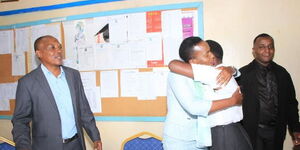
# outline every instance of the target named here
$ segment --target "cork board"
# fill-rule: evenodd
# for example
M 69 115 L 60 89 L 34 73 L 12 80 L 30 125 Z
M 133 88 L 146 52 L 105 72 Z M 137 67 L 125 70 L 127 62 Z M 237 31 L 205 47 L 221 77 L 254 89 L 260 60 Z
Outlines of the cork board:
M 167 111 L 167 107 L 166 96 L 159 96 L 152 100 L 138 100 L 137 97 L 122 97 L 120 93 L 120 69 L 115 69 L 118 71 L 119 85 L 119 97 L 111 98 L 101 98 L 102 109 L 102 113 L 95 113 L 94 116 L 103 116 L 107 117 L 111 116 L 132 117 L 164 117 Z M 202 3 L 196 2 L 198 3 L 176 4 L 172 5 L 156 6 L 141 8 L 126 9 L 126 12 L 130 13 L 133 12 L 154 11 L 178 9 L 184 11 L 196 11 L 199 15 L 197 19 L 199 24 L 196 27 L 200 37 L 203 37 L 202 7 Z M 12 71 L 11 54 L 0 55 L 0 83 L 9 83 L 16 82 L 22 76 L 12 76 Z M 101 16 L 108 14 L 113 14 L 124 13 L 124 10 L 117 10 L 112 12 L 111 11 L 107 13 L 103 12 L 73 16 L 65 17 L 67 22 L 69 17 L 72 20 L 76 20 L 76 18 L 83 19 L 85 15 L 87 18 Z M 10 100 L 10 111 L 0 111 L 0 116 L 12 116 L 15 104 L 15 100 Z M 63 21 L 59 21 L 58 23 L 61 23 L 61 42 L 64 48 L 65 46 L 65 38 L 63 25 Z M 142 72 L 152 71 L 153 67 L 166 67 L 166 65 L 162 65 L 156 66 L 152 64 L 152 66 L 148 68 L 135 68 Z M 101 86 L 100 79 L 100 72 L 103 70 L 90 70 L 96 73 L 96 86 Z M 30 60 L 29 54 L 25 53 L 26 63 L 26 74 L 30 70 L 29 66 Z M 40 23 L 46 24 L 44 23 L 48 21 L 42 20 L 44 21 L 38 21 L 34 24 L 30 23 L 29 25 L 40 25 Z M 16 25 L 12 25 L 10 30 L 15 30 Z M 24 23 L 19 26 L 22 27 L 28 26 L 28 24 Z M 49 24 L 53 23 L 53 19 L 48 19 Z M 156 63 L 162 63 L 157 61 Z M 66 56 L 66 54 L 63 55 Z

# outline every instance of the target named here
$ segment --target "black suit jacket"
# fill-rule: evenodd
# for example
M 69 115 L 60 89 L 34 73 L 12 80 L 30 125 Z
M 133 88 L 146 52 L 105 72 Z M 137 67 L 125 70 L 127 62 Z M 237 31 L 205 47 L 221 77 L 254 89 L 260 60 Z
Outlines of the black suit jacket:
M 282 150 L 283 146 L 283 142 L 285 138 L 287 124 L 291 132 L 300 131 L 299 119 L 298 110 L 298 103 L 296 99 L 295 91 L 293 83 L 290 74 L 286 70 L 286 69 L 279 65 L 272 61 L 272 63 L 274 70 L 278 85 L 278 112 L 277 116 L 278 116 L 276 128 L 275 139 L 275 144 L 276 142 L 275 148 L 278 150 Z M 243 104 L 243 113 L 244 117 L 242 123 L 249 136 L 252 143 L 255 149 L 257 132 L 259 117 L 258 119 L 260 109 L 258 97 L 257 84 L 258 84 L 257 79 L 254 59 L 251 63 L 245 66 L 240 69 L 241 76 L 237 79 L 242 91 L 244 97 Z
M 46 78 L 42 71 L 41 66 L 38 67 L 38 68 L 21 78 L 18 82 L 16 97 L 16 105 L 12 121 L 13 125 L 13 129 L 12 131 L 17 150 L 19 149 L 34 150 L 63 150 L 60 115 L 59 114 L 54 97 Z M 70 90 L 74 112 L 76 127 L 83 149 L 85 149 L 83 134 L 83 128 L 85 129 L 90 138 L 94 141 L 100 139 L 100 135 L 96 125 L 94 117 L 91 111 L 85 95 L 80 76 L 78 71 L 67 67 L 63 67 L 68 85 Z M 30 121 L 33 124 L 31 129 L 29 125 Z M 32 135 L 29 134 L 32 130 Z

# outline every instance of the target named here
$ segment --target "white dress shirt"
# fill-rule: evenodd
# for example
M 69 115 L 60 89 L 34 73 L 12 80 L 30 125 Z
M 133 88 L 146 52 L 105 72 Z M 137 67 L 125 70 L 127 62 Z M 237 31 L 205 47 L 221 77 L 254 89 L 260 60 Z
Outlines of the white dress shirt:
M 204 95 L 205 99 L 214 100 L 218 100 L 228 98 L 232 96 L 232 95 L 236 90 L 238 86 L 238 85 L 234 78 L 231 78 L 227 85 L 225 86 L 219 87 L 222 89 L 214 90 L 218 88 L 219 88 L 216 81 L 217 77 L 220 72 L 220 70 L 216 69 L 216 67 L 215 67 L 204 65 L 196 64 L 192 64 L 193 72 L 195 81 L 199 81 L 204 85 L 205 89 Z M 242 106 L 233 106 L 226 109 L 220 110 L 210 114 L 208 117 L 209 122 L 211 127 L 217 126 L 220 125 L 226 125 L 232 123 L 238 122 L 243 119 Z M 216 66 L 220 66 L 222 65 L 220 65 Z

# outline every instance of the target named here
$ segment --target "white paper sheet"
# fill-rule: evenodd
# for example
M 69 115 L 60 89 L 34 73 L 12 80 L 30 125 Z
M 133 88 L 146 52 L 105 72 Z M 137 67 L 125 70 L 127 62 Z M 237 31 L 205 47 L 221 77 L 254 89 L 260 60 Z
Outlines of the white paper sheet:
M 40 61 L 36 55 L 34 50 L 30 50 L 27 54 L 28 54 L 28 61 L 29 59 L 28 64 L 28 70 L 29 72 L 33 70 L 39 66 L 40 65 Z
M 118 71 L 114 70 L 110 71 L 101 71 L 100 77 L 101 91 L 101 96 L 104 97 L 119 97 L 118 73 Z
M 56 38 L 60 43 L 62 43 L 61 40 L 62 39 L 61 36 L 61 27 L 60 23 L 54 23 L 56 24 L 51 24 L 47 25 L 44 29 L 46 30 L 47 34 L 52 36 Z
M 10 109 L 10 105 L 9 100 L 11 99 L 15 99 L 17 84 L 17 82 L 13 82 L 15 83 L 8 83 L 0 84 L 0 112 L 1 110 L 4 111 L 9 111 Z
M 78 56 L 79 62 L 78 66 L 80 71 L 84 70 L 85 71 L 89 70 L 93 70 L 95 69 L 94 56 L 95 52 L 94 54 L 94 49 L 92 45 L 89 46 L 81 47 L 78 49 Z
M 27 51 L 29 51 L 31 47 L 30 44 L 30 28 L 28 27 L 24 28 L 19 28 L 15 29 L 16 35 L 15 41 L 16 43 L 16 51 L 17 53 L 21 53 Z M 32 46 L 33 48 L 33 45 Z
M 94 87 L 92 88 L 86 88 L 84 89 L 85 91 L 86 96 L 88 100 L 91 110 L 94 113 L 98 113 L 102 112 L 101 98 L 100 91 L 100 87 Z
M 98 70 L 112 69 L 113 68 L 114 60 L 113 54 L 111 50 L 112 48 L 113 50 L 113 45 L 108 43 L 103 43 L 105 44 L 96 44 L 95 47 L 95 69 Z
M 5 86 L 7 86 L 6 90 L 7 88 L 6 95 L 7 93 L 7 98 L 10 99 L 15 99 L 16 97 L 17 83 L 18 82 L 13 82 L 15 83 L 9 83 Z
M 95 43 L 96 43 L 95 39 L 95 35 L 98 30 L 94 25 L 95 25 L 94 20 L 93 18 L 88 18 L 90 19 L 86 19 L 84 20 L 85 24 L 84 32 L 86 37 L 86 45 L 90 47 L 91 46 Z
M 127 15 L 115 15 L 117 16 L 113 16 L 109 17 L 109 42 L 117 44 L 122 43 L 128 40 L 128 20 Z
M 14 41 L 13 34 L 13 30 L 7 30 L 3 31 L 0 31 L 0 54 L 11 54 L 14 48 L 14 44 L 13 46 Z
M 65 65 L 72 68 L 78 69 L 78 50 L 76 49 L 75 40 L 75 28 L 74 21 L 66 21 L 68 22 L 63 22 L 64 33 L 65 45 L 65 59 L 64 65 Z
M 87 29 L 87 24 L 86 20 L 77 20 L 73 22 L 73 26 L 70 27 L 74 28 L 75 33 L 74 34 L 71 38 L 74 45 L 74 49 L 76 56 L 76 64 L 78 65 L 78 69 L 81 70 L 89 70 L 93 69 L 91 65 L 92 65 L 91 63 L 93 59 L 93 47 L 89 44 L 88 40 Z M 90 62 L 89 59 L 92 59 Z
M 96 32 L 93 25 L 94 25 L 93 19 L 86 19 L 84 20 L 80 20 L 65 22 L 63 23 L 64 29 L 65 38 L 66 58 L 67 59 L 66 64 L 70 67 L 78 69 L 81 71 L 95 70 L 94 55 L 94 45 L 95 41 L 94 32 Z
M 0 84 L 0 100 L 8 99 L 7 93 L 6 92 L 7 88 L 6 84 Z
M 130 57 L 129 48 L 128 44 L 119 44 L 115 46 L 114 47 L 114 48 L 108 51 L 112 54 L 108 54 L 113 57 L 110 58 L 113 59 L 113 64 L 112 69 L 121 69 L 128 68 L 132 67 L 130 65 L 129 59 Z
M 174 38 L 181 38 L 181 40 L 183 36 L 182 29 L 183 31 L 182 25 L 181 10 L 169 10 L 167 11 L 162 11 L 161 18 L 162 16 L 162 30 L 163 38 L 173 37 Z
M 128 70 L 121 70 L 121 96 L 124 97 L 137 97 L 139 101 L 140 100 L 155 100 L 157 95 L 157 93 L 155 89 L 157 85 L 157 83 L 153 72 L 140 72 L 136 69 L 132 69 Z
M 94 72 L 80 72 L 81 78 L 83 85 L 86 97 L 87 97 L 89 104 L 93 113 L 97 112 L 101 112 L 101 100 L 100 87 L 96 87 L 96 73 Z
M 147 66 L 147 55 L 146 50 L 147 45 L 145 45 L 145 41 L 141 41 L 135 42 L 137 41 L 133 41 L 128 43 L 130 52 L 129 53 L 129 66 L 126 67 L 129 68 L 146 68 Z
M 34 45 L 35 40 L 40 37 L 42 36 L 49 35 L 53 36 L 54 37 L 60 42 L 61 42 L 61 31 L 60 24 L 56 23 L 58 24 L 43 25 L 45 24 L 41 25 L 31 26 L 31 45 Z
M 83 85 L 84 88 L 87 88 L 96 87 L 96 72 L 80 72 L 81 78 Z
M 162 60 L 162 37 L 161 33 L 148 33 L 147 36 L 146 40 L 145 38 L 145 43 L 144 47 L 146 47 L 147 51 L 147 60 Z
M 9 111 L 10 110 L 10 106 L 9 99 L 0 99 L 0 111 Z
M 25 75 L 26 71 L 25 59 L 25 55 L 24 52 L 19 52 L 21 53 L 12 53 L 12 75 L 15 76 Z
M 130 14 L 128 16 L 128 40 L 137 40 L 144 39 L 146 34 L 146 13 L 144 12 L 140 13 L 136 13 Z
M 129 70 L 121 70 L 120 74 L 121 92 L 121 97 L 137 97 L 138 93 L 137 87 L 138 85 L 138 75 L 137 77 L 138 70 L 136 69 L 131 69 Z
M 136 75 L 138 76 L 137 82 L 137 86 L 138 84 L 136 91 L 137 89 L 138 93 L 137 96 L 138 100 L 155 100 L 156 98 L 155 81 L 153 72 L 140 72 Z
M 156 94 L 154 95 L 159 96 L 167 96 L 167 78 L 169 71 L 170 70 L 166 67 L 161 67 L 163 68 L 153 68 L 154 79 L 156 80 L 154 80 L 155 86 L 154 84 L 155 88 L 154 89 Z
M 167 65 L 168 65 L 171 60 L 176 59 L 180 59 L 179 54 L 179 48 L 182 41 L 182 39 L 176 38 L 165 38 L 163 41 L 164 60 L 164 64 Z

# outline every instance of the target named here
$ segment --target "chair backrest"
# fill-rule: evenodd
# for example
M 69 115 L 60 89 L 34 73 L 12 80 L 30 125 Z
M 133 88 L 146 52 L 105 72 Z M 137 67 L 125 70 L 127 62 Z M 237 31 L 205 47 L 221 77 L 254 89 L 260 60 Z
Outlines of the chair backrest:
M 5 138 L 0 136 L 0 150 L 15 150 L 15 143 L 14 142 L 9 140 Z M 4 143 L 1 143 L 2 142 Z
M 162 138 L 155 135 L 151 133 L 147 132 L 143 132 L 136 134 L 124 140 L 123 144 L 122 142 L 121 150 L 163 150 L 162 143 L 162 141 L 161 143 Z
M 15 150 L 15 147 L 9 144 L 4 142 L 5 143 L 1 143 L 0 146 L 0 150 Z

